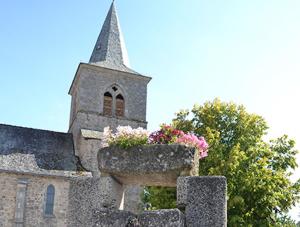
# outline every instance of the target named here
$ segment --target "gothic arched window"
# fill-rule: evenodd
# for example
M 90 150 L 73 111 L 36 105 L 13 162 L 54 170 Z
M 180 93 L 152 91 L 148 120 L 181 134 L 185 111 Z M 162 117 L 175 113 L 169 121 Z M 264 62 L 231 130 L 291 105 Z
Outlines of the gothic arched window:
M 121 117 L 125 116 L 124 115 L 124 109 L 125 105 L 124 104 L 124 99 L 122 95 L 120 94 L 119 93 L 116 97 L 116 109 L 115 107 L 116 112 L 116 116 Z
M 113 108 L 113 98 L 111 94 L 112 93 L 106 92 L 104 95 L 104 99 L 103 114 L 107 116 L 112 116 Z
M 107 90 L 104 94 L 103 111 L 103 115 L 107 116 L 124 117 L 125 113 L 125 100 L 121 90 L 117 85 L 113 85 L 108 89 Z
M 47 188 L 46 195 L 45 208 L 45 212 L 44 210 L 45 215 L 53 215 L 54 205 L 54 203 L 55 189 L 53 185 L 49 185 Z

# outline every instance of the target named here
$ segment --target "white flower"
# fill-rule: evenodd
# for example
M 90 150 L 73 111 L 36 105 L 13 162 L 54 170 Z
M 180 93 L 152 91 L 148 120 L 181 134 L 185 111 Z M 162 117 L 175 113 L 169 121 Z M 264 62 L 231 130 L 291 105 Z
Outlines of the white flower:
M 140 127 L 137 128 L 133 130 L 133 134 L 138 137 L 148 137 L 149 136 L 149 132 L 146 130 Z
M 112 131 L 109 126 L 107 127 L 105 127 L 103 133 L 103 140 L 106 142 L 108 142 L 113 139 L 113 136 Z
M 141 127 L 134 129 L 130 126 L 118 126 L 116 130 L 116 133 L 113 133 L 111 129 L 109 127 L 105 127 L 104 129 L 103 136 L 103 142 L 104 142 L 110 145 L 115 144 L 124 143 L 124 142 L 130 144 L 131 142 L 136 143 L 136 141 L 144 141 L 142 142 L 147 141 L 149 134 L 149 132 Z
M 133 134 L 133 129 L 129 126 L 118 126 L 117 129 L 116 137 L 129 136 Z

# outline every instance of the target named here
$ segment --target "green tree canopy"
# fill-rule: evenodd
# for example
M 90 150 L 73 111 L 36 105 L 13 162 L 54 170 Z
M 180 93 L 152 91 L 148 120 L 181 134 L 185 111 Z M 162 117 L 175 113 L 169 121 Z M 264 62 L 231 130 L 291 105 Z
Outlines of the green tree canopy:
M 291 140 L 285 135 L 269 142 L 264 142 L 264 137 L 267 133 L 268 126 L 263 118 L 255 114 L 249 114 L 242 105 L 237 105 L 233 103 L 225 103 L 217 99 L 212 102 L 206 102 L 203 106 L 195 105 L 191 111 L 186 110 L 178 113 L 173 121 L 173 126 L 186 132 L 192 132 L 199 136 L 204 136 L 209 144 L 209 156 L 200 161 L 199 175 L 222 175 L 227 178 L 228 188 L 228 226 L 276 226 L 282 223 L 283 215 L 299 200 L 300 186 L 300 181 L 292 183 L 290 179 L 291 171 L 297 167 L 296 158 L 297 150 L 294 148 L 295 142 Z M 163 200 L 155 199 L 155 196 L 149 196 L 148 201 L 156 208 L 165 208 L 174 207 L 174 202 L 176 198 L 175 190 L 165 189 L 150 187 L 149 189 L 150 195 L 156 195 L 162 193 Z M 166 202 L 165 190 L 168 190 L 168 197 Z

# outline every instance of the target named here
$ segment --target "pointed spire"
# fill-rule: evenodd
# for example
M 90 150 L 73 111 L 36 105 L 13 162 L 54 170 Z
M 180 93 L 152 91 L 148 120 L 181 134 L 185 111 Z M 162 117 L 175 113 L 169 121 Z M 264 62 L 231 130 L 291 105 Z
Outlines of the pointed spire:
M 119 23 L 114 1 L 113 1 L 110 8 L 105 20 L 101 31 L 95 46 L 89 62 L 95 64 L 111 68 L 129 68 L 129 61 L 125 44 Z

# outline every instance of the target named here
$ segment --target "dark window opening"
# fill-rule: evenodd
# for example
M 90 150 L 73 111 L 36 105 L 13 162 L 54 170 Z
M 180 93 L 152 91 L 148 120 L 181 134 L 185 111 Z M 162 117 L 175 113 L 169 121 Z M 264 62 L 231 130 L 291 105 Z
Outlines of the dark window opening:
M 45 211 L 45 215 L 53 215 L 54 205 L 54 203 L 55 189 L 53 185 L 49 185 L 47 188 L 46 197 Z
M 125 116 L 124 115 L 124 108 L 125 110 L 124 100 L 123 96 L 120 94 L 116 96 L 116 116 L 121 117 Z
M 112 95 L 108 92 L 107 91 L 104 95 L 104 99 L 103 114 L 107 116 L 112 116 L 112 109 L 113 103 L 113 99 Z

